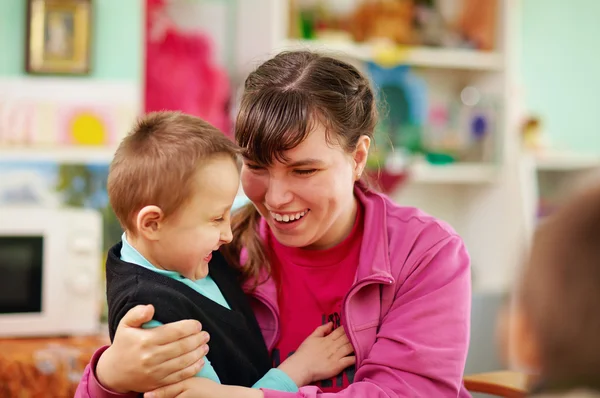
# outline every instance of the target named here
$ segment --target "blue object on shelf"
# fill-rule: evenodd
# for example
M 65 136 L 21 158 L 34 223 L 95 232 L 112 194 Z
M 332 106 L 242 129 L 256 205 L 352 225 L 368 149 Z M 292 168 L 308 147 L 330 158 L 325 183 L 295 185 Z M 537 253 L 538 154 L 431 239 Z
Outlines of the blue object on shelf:
M 410 67 L 406 65 L 402 65 L 391 68 L 386 68 L 378 65 L 372 62 L 367 62 L 367 71 L 373 82 L 376 93 L 384 98 L 389 105 L 391 117 L 393 111 L 401 111 L 405 117 L 404 123 L 418 125 L 422 125 L 426 122 L 427 116 L 427 87 L 426 82 L 411 71 Z
M 427 119 L 428 102 L 427 97 L 427 87 L 425 81 L 413 73 L 408 65 L 402 65 L 390 68 L 384 67 L 372 62 L 367 62 L 367 71 L 373 83 L 376 95 L 380 104 L 387 104 L 387 108 L 375 132 L 377 143 L 384 147 L 391 145 L 395 147 L 403 147 L 412 152 L 420 152 L 422 148 L 422 139 L 421 135 L 422 129 Z

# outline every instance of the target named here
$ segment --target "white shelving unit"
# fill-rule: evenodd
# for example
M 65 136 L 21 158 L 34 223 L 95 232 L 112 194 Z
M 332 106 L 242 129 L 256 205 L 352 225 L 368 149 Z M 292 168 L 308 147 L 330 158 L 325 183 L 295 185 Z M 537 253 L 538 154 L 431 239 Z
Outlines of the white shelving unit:
M 83 78 L 25 76 L 17 78 L 0 78 L 0 161 L 22 162 L 29 161 L 53 161 L 59 163 L 110 163 L 119 141 L 129 131 L 142 108 L 142 90 L 140 84 L 124 81 L 107 81 Z M 66 139 L 59 137 L 66 129 L 73 112 L 98 114 L 103 119 L 106 137 L 111 146 L 88 146 L 63 143 Z
M 527 210 L 525 214 L 528 235 L 532 236 L 539 219 L 540 203 L 546 207 L 550 206 L 555 208 L 576 191 L 589 188 L 591 182 L 596 184 L 600 177 L 600 157 L 587 154 L 559 151 L 546 151 L 538 154 L 524 154 L 521 163 L 524 167 L 522 171 L 524 200 Z
M 498 176 L 498 169 L 496 166 L 483 163 L 460 163 L 440 166 L 432 165 L 423 161 L 410 165 L 410 179 L 413 183 L 426 184 L 489 184 L 494 183 Z
M 458 92 L 467 85 L 474 85 L 486 93 L 491 92 L 499 99 L 501 111 L 498 117 L 500 126 L 496 139 L 498 149 L 494 161 L 489 163 L 458 163 L 438 167 L 420 161 L 412 165 L 408 183 L 390 196 L 399 203 L 416 206 L 450 223 L 464 239 L 472 257 L 474 289 L 488 291 L 501 291 L 510 288 L 530 233 L 527 204 L 523 181 L 523 168 L 520 161 L 515 99 L 516 47 L 520 0 L 499 0 L 497 51 L 484 52 L 461 49 L 429 48 L 422 47 L 402 48 L 398 53 L 403 63 L 416 67 L 432 87 Z M 382 47 L 377 44 L 359 44 L 331 39 L 312 41 L 289 39 L 288 34 L 289 1 L 285 0 L 253 0 L 238 2 L 237 63 L 240 79 L 263 60 L 282 50 L 309 49 L 345 59 L 360 67 L 367 61 L 376 60 Z
M 495 52 L 481 52 L 464 49 L 448 49 L 417 47 L 406 47 L 401 50 L 403 58 L 402 63 L 419 67 L 490 71 L 502 70 L 504 63 L 502 55 Z M 384 46 L 375 44 L 350 43 L 345 41 L 333 40 L 301 40 L 287 39 L 282 41 L 281 49 L 295 50 L 302 49 L 328 53 L 333 55 L 337 54 L 362 61 L 371 61 L 376 59 L 379 51 L 384 50 Z
M 600 157 L 596 156 L 565 152 L 552 152 L 548 153 L 542 153 L 534 156 L 536 167 L 538 171 L 584 171 L 600 167 Z
M 23 162 L 50 161 L 62 164 L 73 164 L 98 163 L 107 164 L 111 162 L 116 148 L 84 146 L 78 147 L 38 147 L 34 148 L 20 147 L 4 147 L 0 148 L 0 161 L 19 161 Z

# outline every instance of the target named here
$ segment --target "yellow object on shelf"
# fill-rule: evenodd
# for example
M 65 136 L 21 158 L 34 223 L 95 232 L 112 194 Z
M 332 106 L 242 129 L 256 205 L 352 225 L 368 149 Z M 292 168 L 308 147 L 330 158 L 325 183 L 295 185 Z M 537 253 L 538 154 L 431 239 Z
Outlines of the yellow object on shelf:
M 102 120 L 96 115 L 90 112 L 83 112 L 83 113 L 76 115 L 71 122 L 71 129 L 72 141 L 77 144 L 84 145 L 104 145 L 107 141 L 106 129 Z
M 410 47 L 406 46 L 402 46 L 390 44 L 375 44 L 372 49 L 373 54 L 372 54 L 374 62 L 383 67 L 389 68 L 406 63 L 408 59 L 410 51 Z

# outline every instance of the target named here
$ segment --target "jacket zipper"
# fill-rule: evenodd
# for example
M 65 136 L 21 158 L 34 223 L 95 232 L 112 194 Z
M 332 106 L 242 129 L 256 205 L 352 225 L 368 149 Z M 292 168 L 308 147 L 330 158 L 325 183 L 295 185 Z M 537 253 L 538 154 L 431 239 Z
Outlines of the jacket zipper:
M 342 308 L 343 314 L 342 318 L 344 328 L 355 351 L 356 361 L 356 368 L 358 368 L 363 360 L 362 355 L 359 349 L 354 331 L 348 327 L 348 313 L 349 315 L 348 303 L 351 297 L 364 287 L 370 284 L 382 284 L 389 285 L 393 283 L 392 279 L 386 277 L 376 276 L 364 279 L 353 286 L 351 288 L 344 298 Z

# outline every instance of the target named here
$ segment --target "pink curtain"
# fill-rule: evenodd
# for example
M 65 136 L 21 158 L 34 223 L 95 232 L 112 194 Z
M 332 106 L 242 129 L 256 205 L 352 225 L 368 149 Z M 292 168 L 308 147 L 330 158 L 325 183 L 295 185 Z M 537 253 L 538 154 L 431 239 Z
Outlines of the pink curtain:
M 147 0 L 146 28 L 145 93 L 145 112 L 164 110 L 177 110 L 200 117 L 214 125 L 226 134 L 231 136 L 231 123 L 229 114 L 230 94 L 230 85 L 226 71 L 216 65 L 213 59 L 213 43 L 207 35 L 196 33 L 180 32 L 164 13 L 165 0 Z

